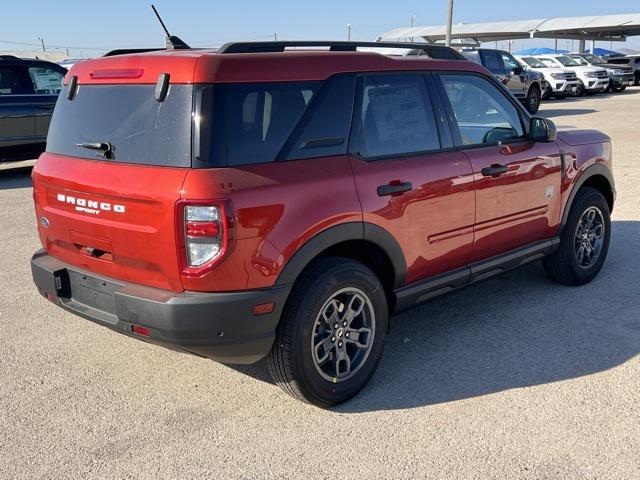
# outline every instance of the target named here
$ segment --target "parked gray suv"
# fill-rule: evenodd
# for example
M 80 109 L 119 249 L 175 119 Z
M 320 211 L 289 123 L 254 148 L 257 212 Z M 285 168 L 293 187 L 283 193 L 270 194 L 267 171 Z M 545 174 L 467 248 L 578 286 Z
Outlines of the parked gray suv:
M 477 49 L 473 50 L 464 50 L 460 53 L 469 60 L 484 66 L 500 81 L 522 102 L 527 110 L 532 114 L 536 114 L 539 108 L 542 95 L 546 87 L 543 75 L 541 73 L 530 70 L 525 70 L 511 54 L 505 51 L 490 49 Z

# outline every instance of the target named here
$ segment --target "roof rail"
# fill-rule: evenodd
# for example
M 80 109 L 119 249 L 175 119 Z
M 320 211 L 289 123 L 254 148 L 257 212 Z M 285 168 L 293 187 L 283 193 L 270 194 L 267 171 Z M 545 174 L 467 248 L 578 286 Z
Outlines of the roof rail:
M 104 57 L 120 55 L 128 54 L 141 53 L 164 50 L 166 49 L 162 48 L 135 48 L 133 49 L 118 49 L 112 50 L 104 54 Z
M 13 60 L 18 59 L 20 58 L 13 55 L 8 55 L 2 54 L 4 55 L 0 55 L 0 59 L 11 59 Z
M 330 51 L 357 51 L 358 47 L 377 48 L 390 48 L 420 51 L 432 58 L 437 59 L 460 60 L 466 60 L 463 56 L 453 49 L 445 46 L 425 43 L 393 42 L 366 42 L 344 41 L 268 41 L 266 42 L 243 42 L 227 43 L 220 48 L 217 53 L 221 54 L 240 53 L 258 53 L 281 52 L 288 48 L 297 47 L 328 47 Z

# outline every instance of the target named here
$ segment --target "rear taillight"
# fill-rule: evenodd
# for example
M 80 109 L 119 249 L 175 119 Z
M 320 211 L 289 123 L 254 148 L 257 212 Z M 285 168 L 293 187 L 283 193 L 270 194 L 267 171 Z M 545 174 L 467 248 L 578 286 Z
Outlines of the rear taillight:
M 181 202 L 178 206 L 179 230 L 182 234 L 180 240 L 180 254 L 183 265 L 183 274 L 197 276 L 206 272 L 222 258 L 227 251 L 229 239 L 229 225 L 228 216 L 231 210 L 228 202 L 217 203 L 213 202 Z

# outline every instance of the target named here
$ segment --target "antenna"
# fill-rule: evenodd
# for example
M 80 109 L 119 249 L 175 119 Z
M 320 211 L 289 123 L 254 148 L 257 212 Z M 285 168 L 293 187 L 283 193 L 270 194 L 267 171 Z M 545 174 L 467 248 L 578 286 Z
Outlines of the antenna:
M 166 39 L 165 42 L 167 50 L 180 49 L 190 49 L 189 45 L 182 40 L 178 37 L 170 34 L 165 24 L 159 14 L 157 10 L 153 4 L 150 5 L 154 13 L 162 27 L 166 35 Z

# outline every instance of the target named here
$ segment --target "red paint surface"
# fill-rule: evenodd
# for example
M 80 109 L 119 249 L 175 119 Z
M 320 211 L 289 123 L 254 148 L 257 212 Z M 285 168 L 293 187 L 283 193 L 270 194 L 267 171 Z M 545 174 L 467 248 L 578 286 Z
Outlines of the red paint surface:
M 66 262 L 108 277 L 175 291 L 228 291 L 270 287 L 294 253 L 319 232 L 341 223 L 365 221 L 378 225 L 392 234 L 401 246 L 407 264 L 406 283 L 411 283 L 556 234 L 571 188 L 587 166 L 597 162 L 609 162 L 612 147 L 607 140 L 589 143 L 589 134 L 575 133 L 556 143 L 485 147 L 369 162 L 344 156 L 216 169 L 189 169 L 131 165 L 42 154 L 33 172 L 37 219 L 46 215 L 50 227 L 38 225 L 41 242 L 50 254 Z M 101 58 L 75 64 L 69 75 L 78 75 L 80 83 L 155 83 L 159 73 L 170 72 L 172 83 L 202 83 L 236 81 L 319 80 L 339 71 L 464 70 L 488 74 L 482 67 L 471 62 L 394 58 L 373 54 L 338 52 L 218 55 L 196 50 Z M 229 213 L 229 243 L 221 260 L 197 276 L 184 275 L 180 235 L 180 208 L 185 202 L 203 204 L 223 202 Z M 57 194 L 123 206 L 126 212 L 102 211 L 97 215 L 76 211 L 75 205 L 58 201 Z M 143 71 L 137 79 L 91 78 L 92 70 L 139 69 Z M 402 195 L 379 197 L 376 187 L 394 182 L 412 182 L 413 190 Z M 509 171 L 496 179 L 480 175 L 482 167 L 505 163 Z M 566 170 L 561 179 L 559 147 L 567 153 Z M 99 259 L 90 256 L 88 246 L 106 251 Z M 554 190 L 550 199 L 545 196 L 548 186 Z

